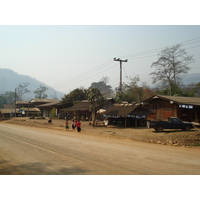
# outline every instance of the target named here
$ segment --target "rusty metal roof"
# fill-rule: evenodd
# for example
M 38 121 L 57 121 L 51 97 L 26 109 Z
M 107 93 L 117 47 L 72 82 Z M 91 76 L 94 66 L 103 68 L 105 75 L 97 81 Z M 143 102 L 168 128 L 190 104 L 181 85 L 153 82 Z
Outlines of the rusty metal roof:
M 200 105 L 200 98 L 198 97 L 188 97 L 176 96 L 160 95 L 155 95 L 143 101 L 144 102 L 148 102 L 154 99 L 158 98 L 169 101 L 172 101 L 179 104 L 195 105 Z
M 105 111 L 104 115 L 119 116 L 136 115 L 140 115 L 140 116 L 149 114 L 151 113 L 146 107 L 139 103 L 134 103 L 136 104 L 116 104 L 112 107 L 110 108 L 106 111 Z
M 90 109 L 91 105 L 91 103 L 87 101 L 82 101 L 74 105 L 73 106 L 68 108 L 62 109 L 61 110 L 65 112 L 70 111 L 85 111 Z

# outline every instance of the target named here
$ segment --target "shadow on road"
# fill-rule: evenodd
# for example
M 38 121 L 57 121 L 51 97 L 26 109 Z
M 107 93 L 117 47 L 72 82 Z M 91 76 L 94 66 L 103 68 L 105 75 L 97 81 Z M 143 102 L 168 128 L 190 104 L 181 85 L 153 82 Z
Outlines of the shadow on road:
M 5 161 L 0 161 L 0 175 L 78 175 L 85 174 L 86 172 L 86 170 L 84 170 L 78 167 L 67 168 L 60 168 L 54 169 L 51 165 L 39 162 L 34 163 L 30 163 L 18 165 L 10 165 L 9 162 L 4 160 Z

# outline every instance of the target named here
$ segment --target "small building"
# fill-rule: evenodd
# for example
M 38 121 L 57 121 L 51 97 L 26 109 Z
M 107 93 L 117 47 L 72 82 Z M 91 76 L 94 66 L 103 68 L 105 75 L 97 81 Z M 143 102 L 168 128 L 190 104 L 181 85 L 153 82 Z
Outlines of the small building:
M 164 121 L 168 119 L 168 117 L 177 117 L 184 121 L 195 122 L 199 122 L 200 120 L 200 98 L 198 97 L 187 97 L 175 96 L 159 95 L 155 95 L 147 99 L 142 102 L 151 112 L 151 114 L 147 116 L 147 119 L 150 120 L 155 121 L 162 120 Z
M 141 104 L 136 102 L 137 103 L 129 104 L 126 103 L 122 104 L 114 104 L 114 106 L 105 111 L 104 114 L 107 118 L 109 122 L 109 125 L 113 125 L 125 127 L 131 127 L 146 126 L 146 116 L 151 113 L 150 112 L 145 106 Z
M 91 115 L 91 104 L 88 100 L 84 100 L 76 104 L 71 107 L 62 109 L 60 111 L 60 116 L 68 116 L 72 119 L 74 116 L 78 119 L 79 119 L 83 121 L 89 120 L 89 119 Z
M 55 116 L 57 116 L 59 109 L 61 106 L 60 107 L 60 102 L 59 100 L 51 99 L 32 99 L 28 102 L 31 104 L 40 109 L 41 113 L 42 116 L 45 117 L 52 117 L 52 109 L 55 108 Z
M 60 105 L 60 101 L 56 100 L 48 103 L 46 103 L 42 104 L 37 106 L 41 111 L 42 116 L 45 117 L 54 117 L 58 116 L 59 110 L 63 107 Z M 54 112 L 53 110 L 54 108 Z
M 62 109 L 60 111 L 60 116 L 64 116 L 64 117 L 68 115 L 71 119 L 72 118 L 75 116 L 76 118 L 81 120 L 84 121 L 92 120 L 91 117 L 91 112 L 92 114 L 91 107 L 92 106 L 91 103 L 87 100 L 81 100 L 83 101 L 79 102 L 71 107 Z M 114 99 L 112 98 L 106 98 L 106 99 L 102 106 L 96 104 L 95 107 L 96 111 L 101 108 L 101 109 L 105 109 L 105 110 L 109 108 L 113 105 L 114 101 Z
M 36 106 L 44 104 L 49 103 L 57 103 L 60 101 L 53 99 L 32 99 L 28 102 L 33 105 L 35 106 L 33 107 L 38 107 Z
M 17 116 L 15 117 L 21 117 L 26 116 L 35 115 L 41 111 L 37 108 L 33 107 L 29 107 L 29 104 L 26 102 L 21 101 L 17 101 L 16 104 L 4 104 L 2 109 L 0 109 L 0 118 L 9 118 Z
M 13 104 L 17 106 L 15 107 L 18 109 L 25 107 L 23 108 L 31 108 L 35 107 L 33 103 L 32 105 L 29 101 L 15 101 L 17 102 Z

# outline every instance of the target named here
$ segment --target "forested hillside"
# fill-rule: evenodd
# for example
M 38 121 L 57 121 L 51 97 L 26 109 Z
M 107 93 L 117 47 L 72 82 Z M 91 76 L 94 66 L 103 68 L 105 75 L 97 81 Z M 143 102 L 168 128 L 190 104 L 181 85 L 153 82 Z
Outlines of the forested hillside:
M 26 83 L 28 84 L 27 89 L 31 91 L 30 92 L 23 95 L 23 100 L 29 100 L 36 97 L 35 96 L 34 91 L 41 86 L 40 85 L 47 87 L 49 89 L 46 91 L 46 95 L 47 93 L 49 99 L 56 99 L 54 98 L 61 99 L 64 95 L 64 93 L 57 91 L 51 87 L 29 76 L 25 75 L 21 75 L 9 69 L 4 69 L 0 68 L 0 95 L 5 93 L 9 91 L 14 92 L 15 90 L 19 85 L 20 84 Z

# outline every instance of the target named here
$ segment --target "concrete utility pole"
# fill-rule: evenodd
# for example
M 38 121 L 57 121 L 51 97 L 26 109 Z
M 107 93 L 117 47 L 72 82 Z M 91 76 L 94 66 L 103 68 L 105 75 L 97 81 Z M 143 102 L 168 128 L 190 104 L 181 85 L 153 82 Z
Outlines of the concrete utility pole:
M 128 59 L 124 60 L 121 60 L 119 57 L 118 59 L 114 58 L 114 61 L 119 61 L 120 63 L 120 93 L 122 93 L 122 62 L 128 62 Z
M 15 119 L 16 117 L 16 87 L 15 89 Z

